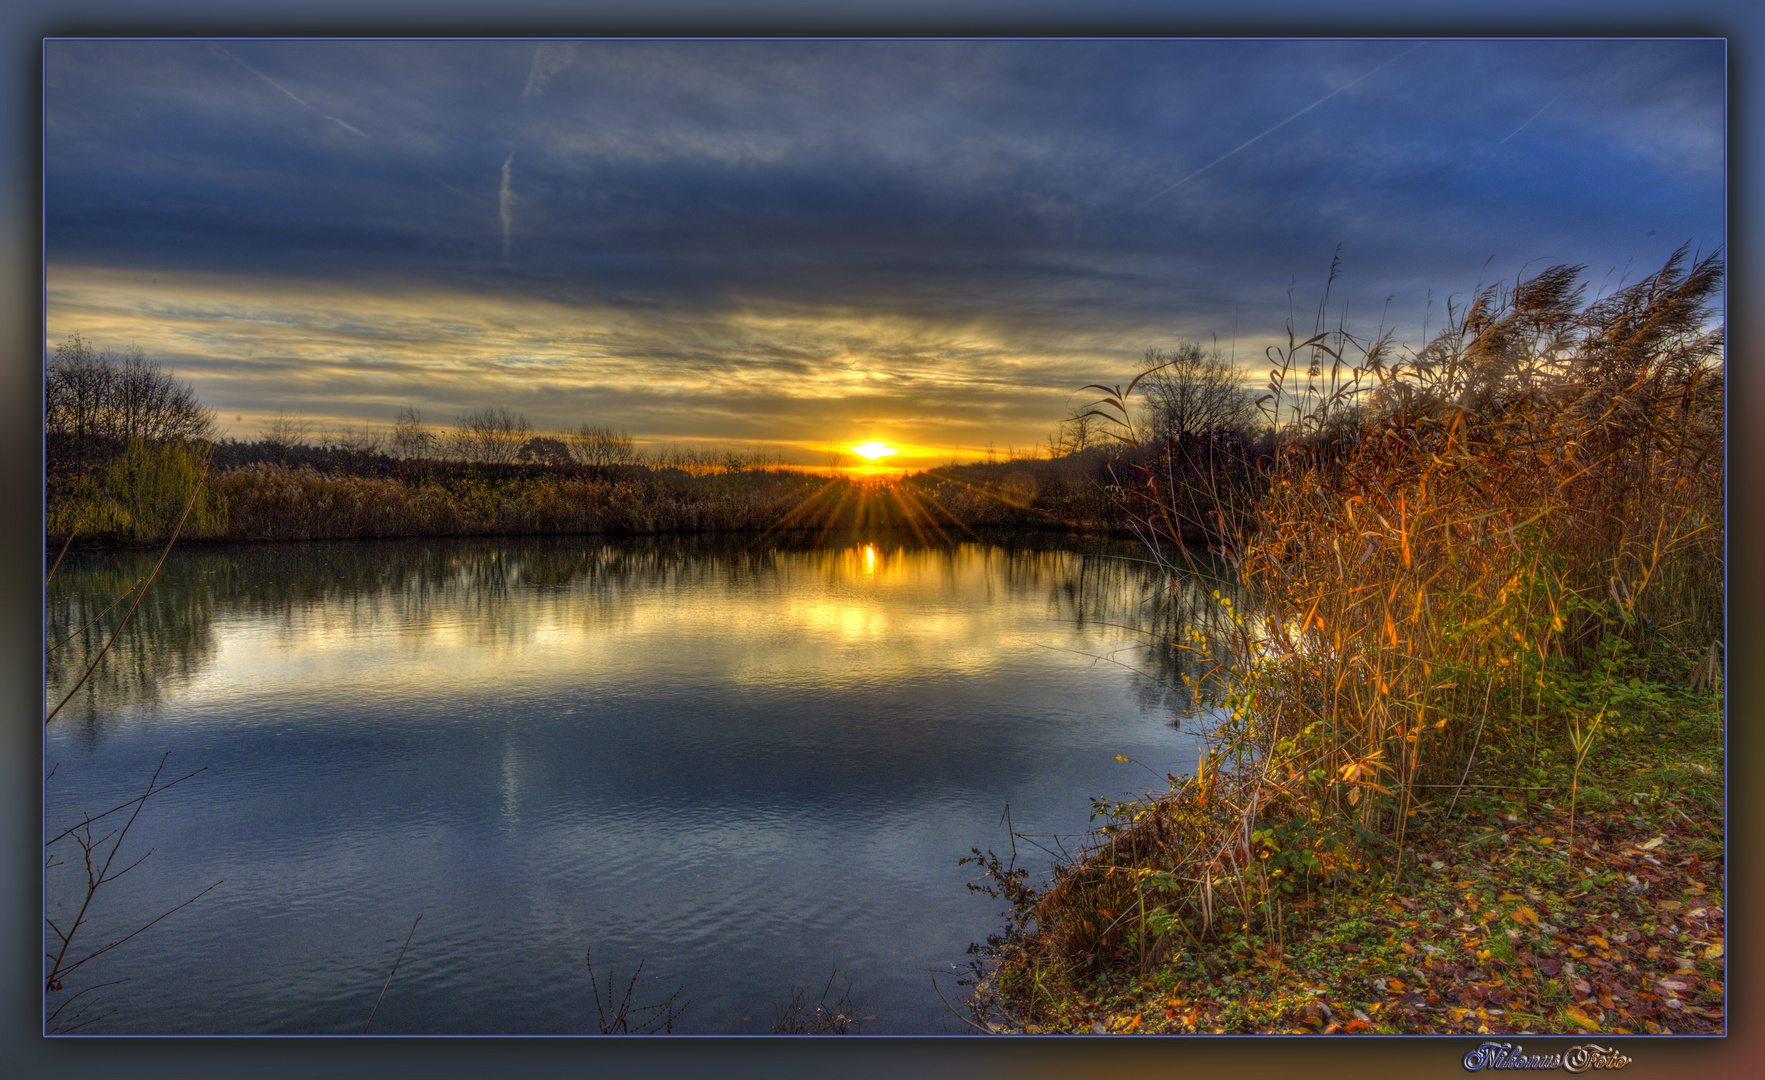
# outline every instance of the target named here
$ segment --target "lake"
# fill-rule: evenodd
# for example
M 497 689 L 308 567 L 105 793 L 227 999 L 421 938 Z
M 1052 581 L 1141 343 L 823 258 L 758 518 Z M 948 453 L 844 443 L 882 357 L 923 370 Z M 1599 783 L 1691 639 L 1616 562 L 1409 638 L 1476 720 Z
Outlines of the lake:
M 866 1016 L 861 1033 L 963 1033 L 931 982 L 957 1003 L 967 947 L 1001 928 L 1000 903 L 970 891 L 969 848 L 1009 849 L 1007 829 L 1042 838 L 1083 833 L 1095 798 L 1127 798 L 1194 768 L 1201 725 L 1179 676 L 1201 668 L 1167 643 L 1221 585 L 1203 577 L 1166 578 L 1130 543 L 999 537 L 938 541 L 885 532 L 865 537 L 503 538 L 205 547 L 174 551 L 114 647 L 45 732 L 45 837 L 141 793 L 164 754 L 162 781 L 204 770 L 145 803 L 114 868 L 153 854 L 98 894 L 76 944 L 95 949 L 221 882 L 211 892 L 73 974 L 48 1007 L 99 981 L 82 1033 L 360 1033 L 409 934 L 411 943 L 372 1020 L 374 1034 L 592 1034 L 601 1030 L 585 957 L 590 949 L 600 989 L 641 1006 L 680 990 L 674 1033 L 768 1033 L 795 987 L 818 999 L 832 971 Z M 83 633 L 78 629 L 151 568 L 158 552 L 69 554 L 45 597 L 50 657 L 47 680 L 51 708 L 97 654 L 128 600 Z M 46 915 L 65 926 L 84 894 L 79 849 L 63 838 L 46 881 Z M 1022 860 L 1039 874 L 1049 858 L 1019 839 Z

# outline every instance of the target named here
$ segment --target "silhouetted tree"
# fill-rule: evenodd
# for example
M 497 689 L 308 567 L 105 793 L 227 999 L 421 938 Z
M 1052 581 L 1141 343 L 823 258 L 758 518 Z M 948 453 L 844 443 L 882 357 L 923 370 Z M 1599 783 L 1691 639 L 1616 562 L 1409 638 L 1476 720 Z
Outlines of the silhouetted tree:
M 148 442 L 212 439 L 215 433 L 214 412 L 201 404 L 189 383 L 177 379 L 137 349 L 121 354 L 98 351 L 76 333 L 56 348 L 46 367 L 45 404 L 45 429 L 50 438 L 52 455 L 69 458 L 78 470 L 115 456 L 133 439 Z
M 521 447 L 532 434 L 532 426 L 524 416 L 501 406 L 489 406 L 459 415 L 454 439 L 456 452 L 466 460 L 492 464 L 509 464 L 516 461 Z
M 1059 458 L 1082 452 L 1102 442 L 1100 435 L 1101 421 L 1091 409 L 1076 405 L 1069 408 L 1068 413 L 1048 439 L 1050 458 Z
M 424 425 L 421 412 L 413 407 L 404 407 L 395 420 L 391 440 L 391 449 L 396 456 L 408 460 L 430 457 L 435 453 L 436 435 Z
M 1144 355 L 1147 372 L 1140 384 L 1151 439 L 1170 444 L 1180 444 L 1199 437 L 1216 438 L 1223 434 L 1241 437 L 1253 428 L 1258 418 L 1254 396 L 1241 382 L 1236 368 L 1217 351 L 1205 352 L 1195 343 L 1181 343 L 1174 350 L 1150 349 Z
M 285 461 L 289 450 L 294 447 L 305 445 L 311 434 L 311 423 L 305 417 L 283 410 L 279 410 L 264 422 L 260 432 L 260 440 Z
M 548 436 L 535 436 L 525 441 L 518 450 L 516 459 L 521 462 L 563 466 L 573 464 L 573 459 L 568 446 L 559 438 Z
M 386 443 L 382 432 L 366 422 L 359 425 L 344 425 L 338 428 L 332 437 L 334 447 L 347 454 L 364 457 L 378 454 Z
M 638 460 L 631 434 L 603 425 L 582 424 L 569 438 L 571 452 L 584 464 L 599 466 L 629 464 Z

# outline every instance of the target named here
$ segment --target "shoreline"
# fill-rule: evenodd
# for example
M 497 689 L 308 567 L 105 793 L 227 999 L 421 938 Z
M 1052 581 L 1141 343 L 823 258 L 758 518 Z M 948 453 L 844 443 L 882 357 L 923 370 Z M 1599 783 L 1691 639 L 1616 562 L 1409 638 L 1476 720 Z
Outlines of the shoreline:
M 1152 864 L 1111 857 L 1128 828 L 1098 830 L 1078 859 L 1016 905 L 1034 927 L 998 940 L 976 971 L 967 1006 L 977 1021 L 998 1034 L 1152 1034 L 1725 1035 L 1726 1001 L 1722 702 L 1681 693 L 1673 703 L 1688 710 L 1664 732 L 1655 722 L 1601 743 L 1606 755 L 1580 775 L 1572 817 L 1569 763 L 1554 755 L 1543 770 L 1515 768 L 1527 786 L 1470 785 L 1419 807 L 1396 869 L 1365 851 L 1337 851 L 1307 882 L 1282 872 L 1290 849 L 1269 839 L 1283 818 L 1277 813 L 1257 821 L 1249 856 L 1229 838 L 1208 865 L 1189 864 L 1213 886 L 1212 926 L 1171 932 L 1158 959 L 1143 962 L 1125 937 L 1095 971 L 1064 978 L 1049 940 L 1058 891 L 1090 875 L 1132 876 Z M 1247 792 L 1220 798 L 1187 779 L 1154 802 L 1127 805 L 1116 819 L 1143 829 L 1148 808 L 1166 820 L 1234 808 Z

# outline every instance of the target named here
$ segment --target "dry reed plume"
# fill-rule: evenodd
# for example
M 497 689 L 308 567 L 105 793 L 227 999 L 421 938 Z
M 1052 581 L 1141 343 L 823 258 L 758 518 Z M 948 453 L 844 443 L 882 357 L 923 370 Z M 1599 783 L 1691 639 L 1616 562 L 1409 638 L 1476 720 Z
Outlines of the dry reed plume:
M 1171 948 L 1200 944 L 1223 923 L 1265 922 L 1271 941 L 1280 935 L 1282 899 L 1350 872 L 1403 873 L 1406 829 L 1420 806 L 1447 812 L 1465 792 L 1501 787 L 1546 747 L 1577 766 L 1561 770 L 1566 804 L 1600 721 L 1654 684 L 1711 686 L 1722 646 L 1724 561 L 1723 334 L 1710 315 L 1723 275 L 1719 255 L 1692 261 L 1682 249 L 1658 273 L 1597 302 L 1584 301 L 1578 266 L 1559 266 L 1451 307 L 1447 329 L 1415 352 L 1329 330 L 1271 351 L 1273 367 L 1262 405 L 1279 432 L 1273 463 L 1248 523 L 1218 518 L 1243 599 L 1215 594 L 1222 618 L 1176 647 L 1231 658 L 1212 739 L 1196 775 L 1149 802 L 1097 806 L 1106 823 L 1038 889 L 1012 860 L 974 853 L 994 893 L 1012 904 L 1012 926 L 991 944 L 995 962 L 974 1002 L 983 1018 L 1019 1027 L 1105 963 L 1145 971 Z M 1198 493 L 1165 486 L 1131 508 L 1134 527 L 1176 578 L 1186 569 L 1178 503 Z M 1106 392 L 1096 415 L 1127 419 L 1133 384 Z

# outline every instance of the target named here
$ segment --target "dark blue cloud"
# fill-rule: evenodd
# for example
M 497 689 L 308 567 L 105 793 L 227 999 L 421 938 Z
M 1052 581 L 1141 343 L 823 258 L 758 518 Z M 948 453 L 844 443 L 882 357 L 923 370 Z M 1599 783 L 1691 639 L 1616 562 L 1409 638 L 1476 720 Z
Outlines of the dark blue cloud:
M 1651 268 L 1685 240 L 1711 249 L 1723 238 L 1725 50 L 1722 41 L 659 41 L 654 42 L 56 41 L 45 53 L 45 227 L 49 264 L 333 280 L 401 280 L 470 291 L 679 312 L 797 305 L 1011 327 L 1016 340 L 1049 339 L 1053 353 L 1120 354 L 1171 335 L 1274 335 L 1293 306 L 1309 311 L 1339 245 L 1347 269 L 1331 296 L 1363 314 L 1393 308 L 1419 326 L 1427 299 L 1515 273 L 1530 260 Z

